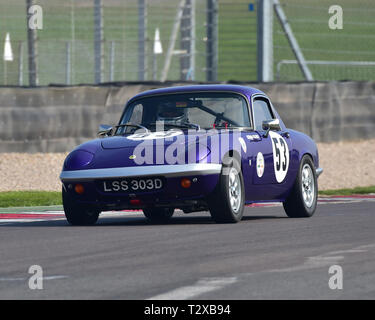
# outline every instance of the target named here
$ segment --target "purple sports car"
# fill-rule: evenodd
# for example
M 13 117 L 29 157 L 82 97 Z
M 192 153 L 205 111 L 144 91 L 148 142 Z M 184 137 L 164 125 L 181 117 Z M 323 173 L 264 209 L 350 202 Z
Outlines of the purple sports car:
M 259 90 L 250 87 L 230 85 L 195 85 L 158 89 L 140 93 L 128 101 L 117 126 L 100 126 L 99 138 L 80 145 L 67 156 L 61 173 L 63 205 L 67 221 L 73 225 L 86 225 L 95 224 L 101 212 L 128 209 L 142 209 L 145 216 L 153 222 L 167 222 L 177 208 L 186 213 L 209 210 L 214 221 L 221 223 L 232 223 L 240 221 L 243 215 L 244 205 L 258 202 L 281 201 L 288 217 L 311 217 L 317 206 L 317 177 L 323 172 L 319 165 L 318 150 L 313 140 L 306 135 L 286 127 L 267 96 Z

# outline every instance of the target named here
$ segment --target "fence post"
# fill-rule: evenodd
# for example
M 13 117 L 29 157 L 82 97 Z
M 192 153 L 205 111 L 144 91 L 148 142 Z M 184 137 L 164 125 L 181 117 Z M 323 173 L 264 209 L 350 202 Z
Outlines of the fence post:
M 146 36 L 147 30 L 147 9 L 146 4 L 147 6 L 146 0 L 138 0 L 138 79 L 143 82 L 147 77 L 147 67 L 146 46 L 147 34 Z
M 257 78 L 259 82 L 266 82 L 273 81 L 273 0 L 258 0 L 257 15 Z
M 206 77 L 207 81 L 217 81 L 218 56 L 218 5 L 217 0 L 207 0 L 207 45 L 206 49 L 207 53 L 206 70 Z
M 66 84 L 69 85 L 71 84 L 71 46 L 69 40 L 66 44 Z
M 74 67 L 75 63 L 75 11 L 74 0 L 70 0 L 71 2 L 70 12 L 71 24 L 71 67 L 72 65 L 71 72 L 71 83 L 74 83 L 75 81 L 75 71 Z
M 94 0 L 94 45 L 95 67 L 95 83 L 97 84 L 102 82 L 103 66 L 103 30 L 102 7 L 102 0 Z
M 110 43 L 110 59 L 109 80 L 111 83 L 114 79 L 114 71 L 115 53 L 115 43 L 116 42 L 112 41 Z
M 23 41 L 20 41 L 18 51 L 19 49 L 18 64 L 18 85 L 21 86 L 23 85 Z
M 195 0 L 186 0 L 181 20 L 180 34 L 181 49 L 182 50 L 186 51 L 186 54 L 182 54 L 180 58 L 180 76 L 181 80 L 194 80 L 195 62 Z
M 29 8 L 34 5 L 34 0 L 26 0 L 27 20 L 27 26 L 28 48 L 28 54 L 29 82 L 29 86 L 36 86 L 38 85 L 38 81 L 37 58 L 37 33 L 36 28 L 30 28 L 29 26 L 29 22 L 33 14 L 34 13 L 29 13 Z

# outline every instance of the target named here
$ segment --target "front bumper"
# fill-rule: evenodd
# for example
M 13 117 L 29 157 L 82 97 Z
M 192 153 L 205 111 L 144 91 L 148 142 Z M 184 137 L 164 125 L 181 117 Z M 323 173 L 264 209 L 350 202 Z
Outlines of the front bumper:
M 316 170 L 316 174 L 317 178 L 323 173 L 323 168 L 317 168 Z
M 139 166 L 116 168 L 94 169 L 80 170 L 62 171 L 60 178 L 62 182 L 77 181 L 82 181 L 103 179 L 138 177 L 163 176 L 167 178 L 174 177 L 178 177 L 202 175 L 219 174 L 222 166 L 221 164 L 203 163 L 194 164 L 174 165 Z
M 76 202 L 84 205 L 93 206 L 103 211 L 110 210 L 130 209 L 139 208 L 150 206 L 172 206 L 179 207 L 197 205 L 203 201 L 215 188 L 219 180 L 219 175 L 221 171 L 221 164 L 189 164 L 187 165 L 169 165 L 117 168 L 68 171 L 63 171 L 60 177 L 63 183 L 64 189 Z M 105 192 L 97 186 L 108 179 L 135 178 L 148 178 L 153 176 L 165 177 L 165 184 L 162 189 L 154 190 L 146 190 L 133 193 L 127 191 L 121 192 Z M 181 186 L 181 177 L 187 178 L 193 181 L 191 187 L 186 189 Z M 76 183 L 82 184 L 85 190 L 83 194 L 78 194 L 73 190 Z M 131 205 L 131 199 L 139 199 L 143 205 L 136 206 Z

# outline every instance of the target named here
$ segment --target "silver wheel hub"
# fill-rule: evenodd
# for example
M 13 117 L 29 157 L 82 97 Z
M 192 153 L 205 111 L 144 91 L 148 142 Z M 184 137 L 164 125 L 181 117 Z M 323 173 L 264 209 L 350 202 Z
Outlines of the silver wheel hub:
M 241 203 L 241 185 L 239 176 L 238 172 L 235 168 L 231 168 L 229 172 L 229 184 L 228 188 L 230 204 L 233 211 L 237 213 L 240 207 Z
M 313 173 L 311 168 L 309 164 L 305 164 L 303 167 L 302 172 L 302 194 L 305 205 L 310 208 L 313 204 L 315 199 L 315 183 Z

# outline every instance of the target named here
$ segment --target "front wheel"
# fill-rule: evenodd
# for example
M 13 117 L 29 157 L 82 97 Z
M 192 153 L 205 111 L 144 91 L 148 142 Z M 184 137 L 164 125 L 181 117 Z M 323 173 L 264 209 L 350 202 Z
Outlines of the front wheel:
M 288 197 L 283 203 L 284 210 L 288 216 L 294 218 L 311 217 L 314 213 L 316 209 L 317 203 L 317 196 L 318 192 L 316 172 L 315 171 L 315 167 L 310 156 L 306 155 L 301 159 L 299 170 L 297 175 L 296 180 Z
M 239 165 L 235 158 L 227 164 L 223 165 L 222 171 L 217 185 L 215 190 L 208 200 L 210 213 L 214 221 L 218 223 L 236 223 L 242 220 L 244 208 L 244 199 L 245 195 L 244 190 L 244 183 L 242 173 Z
M 62 192 L 63 205 L 66 218 L 69 224 L 76 226 L 82 226 L 93 225 L 97 222 L 100 212 L 100 211 L 86 207 L 82 205 L 76 203 L 67 192 L 66 192 L 63 187 Z

